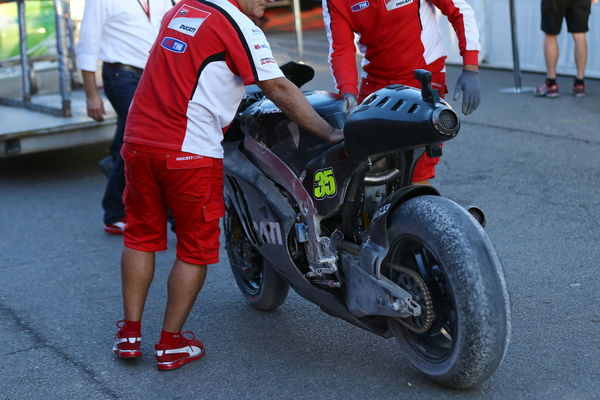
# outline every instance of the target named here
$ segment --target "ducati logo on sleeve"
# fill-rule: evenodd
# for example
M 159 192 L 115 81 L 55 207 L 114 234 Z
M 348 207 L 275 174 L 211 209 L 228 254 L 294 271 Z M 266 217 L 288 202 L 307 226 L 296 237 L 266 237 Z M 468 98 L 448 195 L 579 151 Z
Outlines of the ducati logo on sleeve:
M 193 37 L 196 33 L 200 26 L 211 14 L 208 12 L 192 7 L 188 5 L 184 5 L 177 15 L 169 22 L 168 27 L 169 28 Z
M 386 1 L 386 7 L 388 11 L 403 7 L 412 3 L 413 3 L 414 0 L 388 0 L 390 1 Z

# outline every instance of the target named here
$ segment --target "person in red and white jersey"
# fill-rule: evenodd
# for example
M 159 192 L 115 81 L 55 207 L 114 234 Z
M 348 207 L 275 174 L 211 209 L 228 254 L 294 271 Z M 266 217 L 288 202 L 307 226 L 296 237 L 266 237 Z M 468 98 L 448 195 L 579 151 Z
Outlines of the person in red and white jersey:
M 323 13 L 326 30 L 330 45 L 329 58 L 337 89 L 346 99 L 350 107 L 364 100 L 370 93 L 392 84 L 402 84 L 419 88 L 420 84 L 413 76 L 414 69 L 424 69 L 432 72 L 432 86 L 443 96 L 447 91 L 445 83 L 445 63 L 446 55 L 436 15 L 436 7 L 446 16 L 457 34 L 460 53 L 463 58 L 463 71 L 457 82 L 454 99 L 463 94 L 462 111 L 466 116 L 478 107 L 480 96 L 478 72 L 479 35 L 473 11 L 465 0 L 323 0 Z M 414 183 L 425 183 L 435 175 L 435 166 L 440 159 L 423 155 L 416 165 L 413 177 Z M 358 47 L 363 56 L 360 90 L 358 86 L 358 74 L 356 66 L 356 54 L 355 33 Z
M 267 4 L 275 0 L 182 0 L 164 17 L 158 37 L 152 49 L 128 115 L 122 155 L 125 162 L 126 190 L 124 196 L 127 219 L 124 235 L 125 247 L 121 261 L 124 309 L 124 326 L 117 335 L 113 351 L 122 357 L 139 357 L 141 335 L 129 336 L 127 326 L 139 327 L 146 297 L 154 272 L 155 252 L 166 249 L 167 208 L 171 209 L 175 220 L 178 252 L 168 282 L 168 297 L 160 340 L 155 347 L 159 370 L 175 369 L 204 355 L 204 345 L 193 337 L 185 337 L 181 330 L 203 284 L 208 264 L 216 264 L 219 259 L 219 218 L 224 216 L 222 150 L 223 134 L 231 123 L 245 92 L 245 85 L 257 84 L 270 99 L 293 120 L 313 134 L 329 142 L 336 142 L 344 139 L 342 131 L 331 126 L 316 113 L 296 86 L 282 75 L 264 34 L 248 17 L 262 17 Z

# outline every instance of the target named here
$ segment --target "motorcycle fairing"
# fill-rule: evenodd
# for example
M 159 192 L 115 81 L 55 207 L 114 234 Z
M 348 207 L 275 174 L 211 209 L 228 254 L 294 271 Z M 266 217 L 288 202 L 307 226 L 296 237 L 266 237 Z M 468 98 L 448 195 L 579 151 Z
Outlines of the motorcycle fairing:
M 249 159 L 262 170 L 268 172 L 271 179 L 288 191 L 292 195 L 294 200 L 299 207 L 303 223 L 306 225 L 309 238 L 307 256 L 311 269 L 317 269 L 322 268 L 328 261 L 330 254 L 324 254 L 320 244 L 320 221 L 322 217 L 318 215 L 317 210 L 311 196 L 305 189 L 302 183 L 296 175 L 285 162 L 263 144 L 246 135 L 244 142 L 244 148 Z
M 225 155 L 224 159 L 225 179 L 225 185 L 227 197 L 233 204 L 239 216 L 247 236 L 253 244 L 261 251 L 266 247 L 286 248 L 286 239 L 294 224 L 296 214 L 285 198 L 280 193 L 276 185 L 251 163 L 239 149 L 239 142 L 223 143 Z M 261 223 L 266 223 L 278 224 L 280 230 L 275 238 L 269 236 L 260 229 Z
M 306 231 L 309 239 L 307 246 L 307 257 L 310 269 L 315 273 L 324 269 L 335 268 L 335 256 L 326 244 L 329 239 L 321 237 L 320 221 L 322 217 L 317 214 L 317 210 L 311 197 L 302 185 L 301 181 L 287 165 L 265 146 L 247 135 L 243 143 L 244 152 L 249 169 L 268 171 L 272 181 L 269 186 L 273 189 L 265 192 L 266 196 L 270 196 L 271 191 L 282 198 L 281 190 L 275 186 L 273 182 L 280 185 L 293 197 L 294 203 L 298 205 L 299 213 L 293 216 L 294 219 L 285 223 L 285 235 L 289 234 L 288 224 L 294 223 L 296 217 L 301 217 L 302 222 L 306 227 Z M 235 176 L 237 164 L 230 166 L 230 174 Z M 251 188 L 254 193 L 259 189 Z M 266 213 L 262 211 L 261 216 Z
M 329 314 L 343 319 L 357 326 L 384 337 L 390 337 L 391 333 L 385 325 L 374 321 L 362 320 L 353 315 L 346 307 L 342 299 L 327 291 L 316 287 L 306 279 L 294 262 L 288 250 L 287 241 L 295 219 L 295 212 L 275 184 L 264 175 L 239 149 L 239 142 L 224 143 L 225 155 L 224 161 L 226 196 L 237 212 L 249 238 L 254 238 L 257 243 L 256 247 L 261 254 L 268 259 L 277 272 L 292 286 L 299 295 L 320 306 L 322 310 Z M 284 241 L 284 245 L 274 245 L 260 239 L 251 222 L 254 218 L 271 218 L 281 226 Z
M 314 204 L 317 210 L 317 214 L 327 217 L 337 211 L 344 199 L 351 175 L 355 172 L 357 162 L 350 158 L 344 153 L 343 143 L 339 143 L 314 158 L 308 163 L 304 172 L 301 176 L 304 188 L 310 193 L 314 200 Z M 331 178 L 335 183 L 335 194 L 324 196 L 320 198 L 316 195 L 315 190 L 321 183 L 319 180 L 319 172 L 331 170 Z

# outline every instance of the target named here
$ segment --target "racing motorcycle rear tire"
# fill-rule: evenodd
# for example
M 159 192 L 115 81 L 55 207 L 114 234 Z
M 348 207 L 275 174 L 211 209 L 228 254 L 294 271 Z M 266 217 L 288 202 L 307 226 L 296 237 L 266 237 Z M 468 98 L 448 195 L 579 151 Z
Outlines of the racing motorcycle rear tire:
M 278 308 L 286 299 L 289 289 L 289 284 L 275 271 L 270 262 L 263 257 L 246 236 L 240 220 L 234 208 L 228 206 L 224 221 L 226 247 L 232 272 L 238 287 L 250 306 L 261 311 L 272 311 Z
M 489 377 L 500 365 L 507 351 L 511 328 L 509 299 L 500 262 L 483 228 L 465 209 L 448 199 L 436 196 L 418 196 L 400 205 L 388 218 L 388 237 L 390 245 L 388 256 L 382 266 L 382 275 L 401 283 L 402 267 L 389 267 L 399 265 L 417 273 L 423 280 L 431 297 L 430 309 L 431 325 L 425 333 L 419 333 L 404 321 L 388 318 L 389 326 L 412 365 L 438 384 L 452 388 L 467 388 L 477 385 Z

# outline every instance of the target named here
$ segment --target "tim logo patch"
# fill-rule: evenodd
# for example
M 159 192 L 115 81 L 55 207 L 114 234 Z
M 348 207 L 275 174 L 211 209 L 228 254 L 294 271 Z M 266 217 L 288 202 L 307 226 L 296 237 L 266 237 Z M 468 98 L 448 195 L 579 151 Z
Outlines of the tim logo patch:
M 187 47 L 187 44 L 177 39 L 168 37 L 166 37 L 162 40 L 161 45 L 162 47 L 172 52 L 177 53 L 184 53 Z
M 386 7 L 388 11 L 403 7 L 412 3 L 413 3 L 414 0 L 390 0 L 386 2 Z
M 370 4 L 369 1 L 362 1 L 360 2 L 355 4 L 351 6 L 351 10 L 354 12 L 357 12 L 369 7 Z
M 211 13 L 192 7 L 188 5 L 184 5 L 169 23 L 167 27 L 192 37 L 194 37 L 200 26 L 211 14 Z

